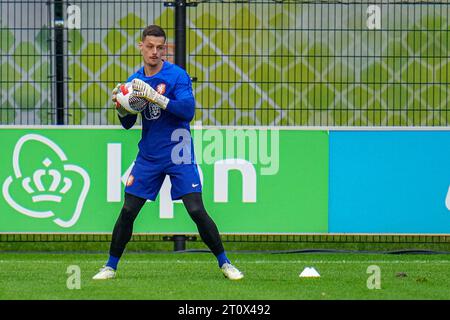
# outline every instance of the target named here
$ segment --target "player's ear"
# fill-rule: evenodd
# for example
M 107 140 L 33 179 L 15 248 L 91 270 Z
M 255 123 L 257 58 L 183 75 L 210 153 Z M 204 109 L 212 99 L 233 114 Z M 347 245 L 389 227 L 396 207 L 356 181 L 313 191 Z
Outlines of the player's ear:
M 138 44 L 139 51 L 140 50 L 142 50 L 143 44 L 143 43 L 141 40 Z

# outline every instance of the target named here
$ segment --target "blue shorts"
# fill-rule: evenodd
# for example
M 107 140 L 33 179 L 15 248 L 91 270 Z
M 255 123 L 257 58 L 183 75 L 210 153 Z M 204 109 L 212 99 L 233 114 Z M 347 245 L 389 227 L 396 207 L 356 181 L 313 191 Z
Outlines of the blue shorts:
M 176 164 L 169 162 L 162 163 L 148 160 L 140 156 L 138 156 L 133 167 L 126 183 L 125 192 L 143 198 L 154 201 L 156 198 L 164 181 L 166 175 L 169 175 L 171 183 L 171 194 L 172 200 L 177 200 L 187 194 L 197 192 L 202 192 L 202 187 L 198 170 L 197 164 Z

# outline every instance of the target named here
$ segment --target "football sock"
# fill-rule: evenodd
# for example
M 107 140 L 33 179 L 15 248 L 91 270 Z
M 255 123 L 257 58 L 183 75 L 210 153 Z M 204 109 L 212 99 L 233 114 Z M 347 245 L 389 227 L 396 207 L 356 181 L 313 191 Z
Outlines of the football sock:
M 227 257 L 225 251 L 216 256 L 217 259 L 219 264 L 219 268 L 220 266 L 221 268 L 224 263 L 228 263 L 231 264 L 230 260 Z
M 119 263 L 120 258 L 110 255 L 108 260 L 106 264 L 107 267 L 110 267 L 115 270 L 117 269 L 118 261 Z

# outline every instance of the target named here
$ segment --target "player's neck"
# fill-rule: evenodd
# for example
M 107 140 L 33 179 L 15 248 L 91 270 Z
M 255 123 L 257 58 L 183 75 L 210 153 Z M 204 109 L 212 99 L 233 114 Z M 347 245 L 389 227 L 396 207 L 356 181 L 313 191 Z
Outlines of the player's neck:
M 162 59 L 159 64 L 155 66 L 147 65 L 149 64 L 144 64 L 144 70 L 145 76 L 149 77 L 154 75 L 156 74 L 162 69 L 164 61 L 163 63 Z

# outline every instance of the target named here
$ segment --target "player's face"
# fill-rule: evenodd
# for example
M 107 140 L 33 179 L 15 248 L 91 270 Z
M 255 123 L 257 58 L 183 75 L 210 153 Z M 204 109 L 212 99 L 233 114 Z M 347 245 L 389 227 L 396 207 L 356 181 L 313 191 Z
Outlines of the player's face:
M 144 60 L 145 64 L 151 67 L 157 67 L 162 62 L 162 58 L 165 54 L 166 46 L 164 37 L 146 36 L 143 41 L 139 42 L 139 47 Z

